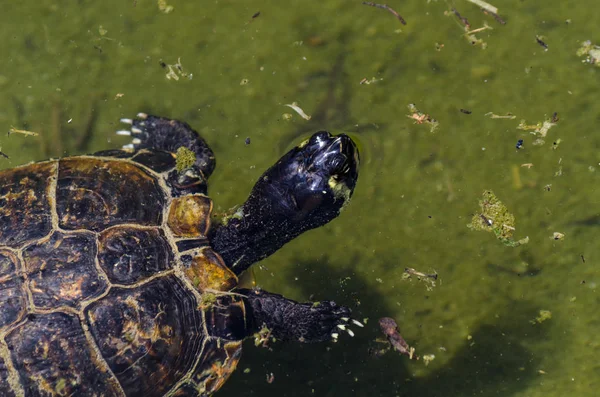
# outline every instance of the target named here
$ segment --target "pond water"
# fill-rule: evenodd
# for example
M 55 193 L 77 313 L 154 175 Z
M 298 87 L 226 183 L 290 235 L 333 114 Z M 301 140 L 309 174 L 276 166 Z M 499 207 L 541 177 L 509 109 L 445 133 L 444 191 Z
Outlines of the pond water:
M 218 396 L 565 396 L 595 396 L 600 387 L 598 289 L 600 278 L 600 195 L 598 191 L 600 134 L 599 67 L 577 51 L 587 39 L 600 44 L 598 15 L 591 12 L 594 2 L 492 0 L 505 25 L 467 1 L 391 1 L 387 4 L 407 21 L 405 26 L 388 10 L 346 0 L 282 1 L 31 0 L 5 4 L 1 15 L 0 130 L 15 128 L 40 133 L 37 137 L 18 134 L 0 135 L 1 169 L 51 157 L 119 147 L 128 141 L 115 135 L 119 119 L 142 111 L 187 121 L 210 143 L 218 158 L 210 189 L 218 213 L 242 203 L 257 178 L 287 150 L 318 129 L 349 133 L 361 149 L 361 175 L 352 201 L 337 220 L 294 241 L 253 269 L 258 286 L 298 300 L 332 300 L 351 307 L 356 318 L 367 323 L 353 338 L 343 334 L 337 344 L 302 345 L 275 343 L 265 350 L 248 341 L 238 369 Z M 529 242 L 516 247 L 507 246 L 491 232 L 468 229 L 471 219 L 494 222 L 478 205 L 484 191 L 492 191 L 516 220 L 502 229 L 514 233 L 513 241 L 528 237 Z M 383 316 L 395 318 L 404 337 L 420 357 L 434 355 L 433 361 L 413 360 L 392 351 L 377 359 L 370 352 L 381 335 L 376 321 Z M 407 267 L 439 275 L 434 284 L 404 275 Z M 286 105 L 295 102 L 311 118 L 307 121 Z M 466 21 L 474 32 L 475 40 L 464 34 Z M 552 128 L 540 128 L 545 120 Z

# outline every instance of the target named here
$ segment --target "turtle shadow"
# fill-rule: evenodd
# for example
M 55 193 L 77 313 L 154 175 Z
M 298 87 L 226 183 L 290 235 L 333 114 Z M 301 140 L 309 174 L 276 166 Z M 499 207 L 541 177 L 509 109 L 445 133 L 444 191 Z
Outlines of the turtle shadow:
M 538 361 L 526 345 L 544 337 L 548 328 L 529 324 L 529 320 L 535 316 L 536 309 L 522 300 L 506 306 L 506 313 L 482 319 L 480 324 L 471 334 L 472 338 L 454 351 L 442 354 L 452 354 L 452 358 L 440 369 L 425 377 L 414 377 L 411 373 L 423 362 L 409 362 L 408 358 L 392 351 L 377 359 L 368 351 L 377 344 L 373 341 L 382 336 L 376 320 L 395 311 L 368 283 L 348 270 L 334 266 L 326 258 L 317 263 L 297 261 L 299 267 L 311 273 L 308 281 L 299 286 L 303 296 L 319 299 L 329 299 L 352 307 L 354 317 L 361 320 L 367 316 L 370 320 L 362 330 L 354 326 L 355 338 L 340 332 L 339 343 L 309 345 L 290 342 L 275 343 L 268 349 L 255 347 L 252 340 L 246 341 L 242 359 L 237 370 L 219 395 L 272 395 L 293 397 L 300 396 L 416 396 L 420 397 L 494 395 L 512 395 L 527 388 L 530 382 L 540 376 L 536 371 Z M 298 268 L 280 269 L 285 273 L 297 273 Z M 407 317 L 418 318 L 413 314 L 407 313 Z M 273 373 L 272 383 L 266 380 Z M 409 341 L 416 344 L 418 353 L 418 341 Z

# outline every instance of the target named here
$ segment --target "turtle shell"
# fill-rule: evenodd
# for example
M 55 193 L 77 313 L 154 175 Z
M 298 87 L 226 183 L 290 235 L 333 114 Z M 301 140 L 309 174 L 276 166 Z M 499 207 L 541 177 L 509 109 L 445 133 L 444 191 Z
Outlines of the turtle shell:
M 237 278 L 225 265 L 220 256 L 209 247 L 207 238 L 213 201 L 201 193 L 174 198 L 164 176 L 170 160 L 167 155 L 162 164 L 153 159 L 154 170 L 142 163 L 151 153 L 141 153 L 139 159 L 92 156 L 73 157 L 38 163 L 0 172 L 0 396 L 60 396 L 67 395 L 120 396 L 207 395 L 217 390 L 235 368 L 241 353 L 241 335 L 236 322 L 244 323 L 244 304 L 229 293 L 217 305 L 203 304 L 218 291 L 229 291 L 237 285 Z

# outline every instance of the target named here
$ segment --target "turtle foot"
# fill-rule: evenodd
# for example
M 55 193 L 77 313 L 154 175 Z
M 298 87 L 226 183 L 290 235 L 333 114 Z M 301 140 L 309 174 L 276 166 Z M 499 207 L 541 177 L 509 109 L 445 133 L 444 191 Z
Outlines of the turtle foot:
M 253 325 L 252 329 L 256 332 L 266 327 L 276 339 L 285 340 L 295 340 L 305 343 L 319 342 L 330 340 L 337 341 L 341 331 L 353 336 L 352 326 L 364 326 L 359 322 L 351 318 L 351 310 L 344 306 L 340 306 L 332 301 L 327 301 L 299 303 L 277 294 L 270 293 L 260 290 L 245 290 L 248 310 L 248 316 Z

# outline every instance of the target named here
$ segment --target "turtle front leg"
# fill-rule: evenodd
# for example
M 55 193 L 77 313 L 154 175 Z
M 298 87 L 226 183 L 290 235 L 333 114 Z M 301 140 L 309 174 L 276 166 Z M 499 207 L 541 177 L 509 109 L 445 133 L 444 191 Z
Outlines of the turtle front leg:
M 332 339 L 337 340 L 340 332 L 346 332 L 350 335 L 355 336 L 350 328 L 351 324 L 362 327 L 361 323 L 351 318 L 351 310 L 343 306 L 338 306 L 334 301 L 327 301 L 300 303 L 286 298 L 280 295 L 259 290 L 238 290 L 239 293 L 245 295 L 244 301 L 246 306 L 246 320 L 248 336 L 256 333 L 266 327 L 272 336 L 278 340 L 293 340 L 305 343 L 320 342 Z
M 133 137 L 131 144 L 124 147 L 138 151 L 142 149 L 158 150 L 172 153 L 176 153 L 183 146 L 195 154 L 195 164 L 202 172 L 205 178 L 208 178 L 214 170 L 215 164 L 214 154 L 206 142 L 186 123 L 181 121 L 150 115 L 143 113 L 138 113 L 136 119 L 129 119 L 125 118 L 120 120 L 123 123 L 131 125 L 130 130 L 122 130 L 117 132 L 118 134 L 129 135 Z
M 176 195 L 195 193 L 199 191 L 204 193 L 207 179 L 215 169 L 215 158 L 213 152 L 205 141 L 186 123 L 181 121 L 139 113 L 135 119 L 123 118 L 121 122 L 130 126 L 129 130 L 119 130 L 116 134 L 132 136 L 132 142 L 122 147 L 126 151 L 138 153 L 133 159 L 159 172 L 170 171 L 166 180 L 176 191 Z

